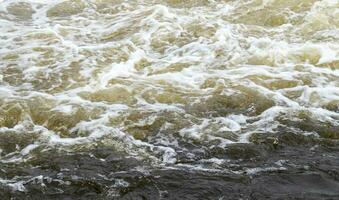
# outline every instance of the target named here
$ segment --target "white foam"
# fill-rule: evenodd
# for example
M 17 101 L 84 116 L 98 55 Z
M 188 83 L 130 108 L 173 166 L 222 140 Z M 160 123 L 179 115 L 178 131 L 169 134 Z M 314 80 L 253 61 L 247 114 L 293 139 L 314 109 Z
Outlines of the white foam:
M 177 150 L 181 148 L 178 140 L 206 142 L 218 140 L 221 147 L 236 142 L 247 142 L 250 135 L 257 132 L 272 133 L 280 125 L 276 118 L 282 115 L 293 117 L 300 111 L 309 111 L 311 118 L 327 122 L 334 126 L 338 125 L 338 113 L 326 109 L 327 104 L 339 101 L 338 77 L 339 73 L 336 64 L 339 60 L 339 44 L 336 40 L 338 31 L 336 25 L 338 0 L 325 0 L 316 2 L 309 10 L 290 11 L 287 24 L 275 27 L 266 27 L 249 20 L 248 24 L 235 23 L 240 17 L 267 9 L 275 5 L 276 1 L 266 0 L 259 4 L 248 7 L 248 1 L 209 1 L 207 6 L 189 7 L 171 6 L 152 1 L 127 1 L 111 6 L 112 12 L 106 13 L 99 11 L 95 1 L 82 0 L 87 8 L 83 12 L 66 17 L 48 17 L 45 12 L 64 0 L 53 1 L 45 0 L 25 0 L 34 10 L 31 21 L 19 20 L 7 14 L 7 6 L 17 0 L 2 0 L 0 6 L 1 17 L 0 22 L 0 100 L 5 102 L 11 100 L 20 102 L 27 107 L 30 100 L 38 97 L 54 104 L 53 108 L 47 112 L 71 116 L 75 114 L 77 108 L 98 109 L 102 110 L 100 115 L 77 123 L 69 131 L 73 133 L 84 133 L 83 136 L 75 137 L 60 136 L 59 133 L 48 129 L 45 124 L 35 124 L 28 111 L 20 122 L 14 127 L 1 127 L 0 132 L 12 131 L 18 134 L 23 132 L 38 133 L 39 137 L 31 144 L 21 150 L 21 155 L 13 157 L 12 161 L 22 161 L 34 149 L 43 144 L 54 146 L 68 146 L 91 143 L 108 137 L 114 142 L 120 142 L 126 151 L 138 157 L 149 157 L 161 163 L 176 164 Z M 144 92 L 150 89 L 159 91 L 174 90 L 190 103 L 197 102 L 213 94 L 232 95 L 241 93 L 239 87 L 247 89 L 259 96 L 273 101 L 275 105 L 255 117 L 244 114 L 215 117 L 201 117 L 186 113 L 186 105 L 151 102 L 143 98 Z M 114 126 L 110 121 L 113 117 L 125 119 L 131 111 L 155 113 L 153 118 L 131 121 L 135 125 L 153 125 L 158 113 L 171 112 L 188 117 L 190 123 L 173 135 L 175 140 L 157 140 L 159 144 L 134 139 L 124 128 L 126 120 Z M 91 93 L 111 87 L 115 80 L 119 86 L 127 89 L 133 97 L 137 99 L 137 103 L 94 101 L 83 98 L 82 93 Z M 264 84 L 274 83 L 280 80 L 297 84 L 282 84 L 281 88 L 268 87 Z M 171 129 L 171 124 L 166 122 L 159 134 Z M 201 87 L 212 78 L 215 83 L 205 88 Z M 139 69 L 135 66 L 146 59 L 146 64 Z M 236 138 L 231 140 L 226 138 L 228 133 L 232 133 Z M 183 68 L 173 69 L 176 64 L 186 64 Z M 301 18 L 299 24 L 292 21 Z M 51 52 L 47 53 L 43 50 L 50 48 Z M 301 93 L 293 97 L 290 93 Z M 244 14 L 243 8 L 248 9 Z

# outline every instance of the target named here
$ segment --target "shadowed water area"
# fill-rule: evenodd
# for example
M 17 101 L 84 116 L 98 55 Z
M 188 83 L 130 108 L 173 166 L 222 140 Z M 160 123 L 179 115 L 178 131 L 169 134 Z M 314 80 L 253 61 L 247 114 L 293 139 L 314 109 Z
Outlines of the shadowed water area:
M 339 0 L 115 0 L 1 0 L 0 5 L 0 200 L 65 199 L 139 200 L 182 199 L 244 199 L 339 199 Z

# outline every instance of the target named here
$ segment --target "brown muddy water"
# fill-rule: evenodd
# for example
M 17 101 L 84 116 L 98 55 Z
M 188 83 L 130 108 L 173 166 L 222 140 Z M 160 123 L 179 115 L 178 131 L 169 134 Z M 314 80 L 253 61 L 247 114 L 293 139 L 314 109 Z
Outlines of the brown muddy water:
M 0 0 L 0 200 L 71 199 L 131 199 L 135 200 L 186 199 L 222 200 L 231 199 L 339 199 L 339 0 L 105 0 Z

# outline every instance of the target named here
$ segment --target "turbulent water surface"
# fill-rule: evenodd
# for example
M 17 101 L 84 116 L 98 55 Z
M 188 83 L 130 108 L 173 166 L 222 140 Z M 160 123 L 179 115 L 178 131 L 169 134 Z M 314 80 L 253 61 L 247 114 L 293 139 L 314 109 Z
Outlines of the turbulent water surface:
M 61 0 L 1 0 L 0 5 L 0 199 L 232 199 L 339 199 L 339 0 Z

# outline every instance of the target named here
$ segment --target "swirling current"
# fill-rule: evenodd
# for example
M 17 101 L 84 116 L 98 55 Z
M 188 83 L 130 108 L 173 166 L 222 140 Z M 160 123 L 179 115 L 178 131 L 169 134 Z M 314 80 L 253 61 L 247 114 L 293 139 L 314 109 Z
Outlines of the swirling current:
M 144 200 L 177 199 L 339 199 L 339 0 L 334 0 L 0 0 L 0 200 L 40 199 L 137 199 Z

